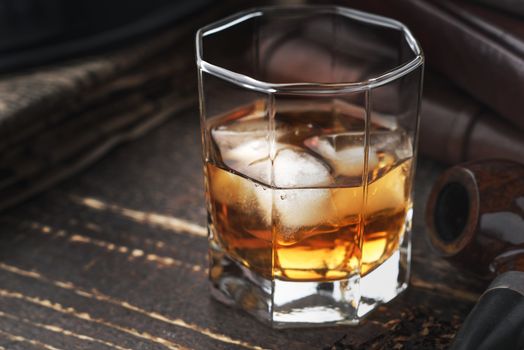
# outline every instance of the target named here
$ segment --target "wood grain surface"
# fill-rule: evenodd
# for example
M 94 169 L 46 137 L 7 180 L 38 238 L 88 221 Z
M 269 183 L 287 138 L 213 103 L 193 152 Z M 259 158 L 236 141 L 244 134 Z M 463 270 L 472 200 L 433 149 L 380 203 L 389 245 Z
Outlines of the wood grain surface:
M 356 344 L 383 331 L 385 323 L 409 308 L 424 305 L 435 312 L 436 317 L 448 318 L 455 315 L 462 320 L 484 285 L 460 274 L 430 252 L 425 241 L 425 229 L 421 218 L 428 189 L 441 168 L 429 161 L 419 161 L 416 188 L 413 264 L 413 276 L 409 290 L 393 302 L 376 311 L 360 326 L 310 330 L 273 331 L 247 316 L 210 300 L 206 280 L 206 257 L 205 218 L 197 112 L 195 108 L 174 116 L 170 121 L 143 138 L 118 148 L 85 172 L 27 202 L 0 215 L 0 344 L 8 349 L 24 348 L 69 349 L 83 348 L 110 349 L 252 349 L 257 348 L 320 349 L 334 343 L 345 335 Z
M 0 349 L 313 349 L 350 348 L 388 334 L 391 320 L 402 319 L 410 309 L 421 308 L 434 320 L 463 320 L 486 283 L 462 274 L 432 253 L 426 243 L 423 213 L 430 186 L 443 168 L 428 160 L 419 160 L 416 184 L 413 260 L 413 273 L 410 288 L 397 299 L 375 311 L 360 326 L 278 331 L 269 329 L 245 314 L 230 309 L 210 299 L 207 283 L 207 246 L 198 112 L 195 99 L 196 91 L 195 74 L 183 74 L 183 79 L 173 80 L 185 93 L 146 112 L 144 118 L 164 113 L 166 117 L 148 134 L 115 148 L 91 167 L 25 202 L 0 213 Z M 188 31 L 176 47 L 190 63 L 181 69 L 190 72 L 194 71 L 192 31 Z M 185 108 L 173 108 L 170 102 Z M 423 331 L 418 337 L 429 337 Z

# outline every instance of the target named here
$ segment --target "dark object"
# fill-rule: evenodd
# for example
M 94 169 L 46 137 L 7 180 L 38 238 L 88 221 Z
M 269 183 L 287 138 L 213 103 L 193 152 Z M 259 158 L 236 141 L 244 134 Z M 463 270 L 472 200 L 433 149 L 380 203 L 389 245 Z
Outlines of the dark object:
M 455 164 L 467 161 L 483 159 L 498 158 L 521 162 L 524 154 L 524 131 L 520 130 L 455 87 L 452 83 L 433 73 L 428 73 L 425 77 L 424 93 L 421 114 L 419 146 L 419 151 L 423 154 L 447 164 Z
M 522 349 L 524 345 L 524 165 L 507 161 L 490 160 L 467 163 L 451 168 L 440 177 L 434 186 L 427 205 L 426 217 L 430 242 L 437 252 L 459 266 L 485 277 L 498 276 L 481 298 L 466 320 L 452 348 L 456 350 L 483 349 Z
M 524 20 L 494 11 L 482 6 L 463 1 L 401 0 L 397 1 L 373 0 L 346 0 L 344 4 L 395 18 L 405 23 L 411 30 L 423 48 L 428 66 L 439 72 L 480 101 L 484 103 L 513 124 L 524 131 L 524 119 L 521 114 L 524 109 L 524 100 L 521 95 L 524 90 Z
M 520 350 L 524 348 L 524 272 L 518 271 L 510 271 L 498 276 L 482 296 L 479 301 L 466 320 L 456 337 L 451 350 L 488 350 L 493 349 Z
M 144 1 L 110 0 L 73 1 L 63 0 L 0 0 L 0 73 L 16 68 L 43 63 L 70 56 L 88 53 L 126 42 L 130 39 L 161 27 L 180 19 L 211 1 L 209 0 L 176 1 L 168 0 L 152 0 Z
M 437 252 L 461 267 L 485 277 L 492 277 L 496 274 L 512 270 L 524 270 L 524 165 L 507 161 L 490 160 L 466 163 L 450 168 L 439 178 L 434 186 L 427 205 L 426 218 L 430 242 Z

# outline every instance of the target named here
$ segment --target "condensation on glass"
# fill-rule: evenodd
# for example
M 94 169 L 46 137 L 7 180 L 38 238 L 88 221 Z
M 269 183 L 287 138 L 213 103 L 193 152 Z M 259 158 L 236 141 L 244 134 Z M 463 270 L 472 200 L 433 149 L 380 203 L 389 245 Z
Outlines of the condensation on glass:
M 275 328 L 344 324 L 355 324 L 378 305 L 392 299 L 407 287 L 410 268 L 410 244 L 412 209 L 412 181 L 414 172 L 423 66 L 423 53 L 407 28 L 397 21 L 341 7 L 322 6 L 263 7 L 240 13 L 200 29 L 196 37 L 206 198 L 209 221 L 209 276 L 212 294 L 216 299 L 244 310 Z

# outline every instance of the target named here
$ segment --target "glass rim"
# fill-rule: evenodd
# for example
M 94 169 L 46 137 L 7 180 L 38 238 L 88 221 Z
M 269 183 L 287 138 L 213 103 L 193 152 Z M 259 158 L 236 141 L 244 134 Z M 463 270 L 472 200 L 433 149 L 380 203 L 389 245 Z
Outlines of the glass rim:
M 357 92 L 368 90 L 384 85 L 408 74 L 424 64 L 424 56 L 420 46 L 406 25 L 394 19 L 342 6 L 328 5 L 275 5 L 277 6 L 257 7 L 242 11 L 207 25 L 199 29 L 196 34 L 196 64 L 199 69 L 216 77 L 248 89 L 266 93 L 299 94 L 339 94 Z M 401 64 L 374 77 L 362 81 L 354 82 L 321 83 L 317 82 L 273 83 L 264 81 L 221 67 L 203 59 L 203 38 L 253 18 L 262 16 L 268 13 L 281 11 L 283 10 L 314 10 L 318 13 L 334 14 L 355 20 L 379 26 L 392 28 L 402 31 L 404 38 L 413 52 L 415 57 L 409 61 Z

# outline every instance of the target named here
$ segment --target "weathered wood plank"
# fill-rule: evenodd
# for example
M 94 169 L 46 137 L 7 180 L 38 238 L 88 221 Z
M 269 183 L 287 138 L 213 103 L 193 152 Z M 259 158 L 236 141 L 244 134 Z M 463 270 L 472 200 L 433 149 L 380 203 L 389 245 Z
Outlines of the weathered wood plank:
M 198 119 L 193 109 L 179 115 L 167 124 L 144 138 L 120 148 L 82 174 L 28 202 L 0 215 L 0 272 L 1 288 L 9 293 L 19 293 L 32 299 L 17 298 L 6 293 L 0 300 L 0 310 L 14 315 L 35 314 L 39 323 L 54 314 L 53 323 L 68 331 L 108 341 L 122 347 L 152 349 L 178 346 L 190 348 L 267 348 L 318 349 L 333 343 L 344 336 L 352 342 L 361 343 L 370 337 L 385 331 L 384 324 L 415 305 L 424 305 L 446 318 L 455 315 L 463 319 L 484 283 L 457 273 L 429 251 L 426 245 L 421 215 L 429 186 L 441 168 L 428 161 L 421 161 L 417 185 L 414 244 L 414 283 L 407 293 L 373 313 L 364 325 L 349 328 L 341 327 L 318 330 L 273 331 L 246 316 L 210 300 L 205 276 L 207 240 L 203 237 L 205 218 L 201 172 Z M 40 300 L 50 300 L 60 307 L 50 308 L 41 304 Z M 0 317 L 0 326 L 12 324 L 15 320 Z M 96 331 L 86 332 L 86 324 L 92 324 Z M 56 323 L 57 314 L 69 321 Z M 91 321 L 77 314 L 84 314 L 101 322 Z

